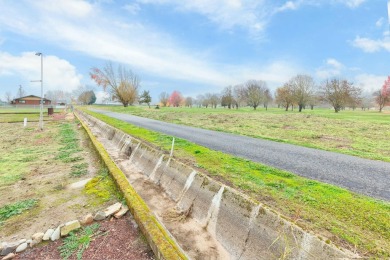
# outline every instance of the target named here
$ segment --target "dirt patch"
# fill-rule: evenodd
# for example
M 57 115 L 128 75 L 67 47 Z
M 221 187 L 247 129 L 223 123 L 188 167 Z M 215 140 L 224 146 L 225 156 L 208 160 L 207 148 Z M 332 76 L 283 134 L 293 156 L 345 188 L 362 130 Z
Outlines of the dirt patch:
M 93 239 L 83 254 L 83 259 L 93 260 L 104 259 L 114 259 L 118 260 L 123 259 L 136 259 L 142 260 L 155 259 L 153 253 L 140 232 L 134 220 L 130 214 L 127 215 L 118 220 L 114 219 L 99 222 L 100 226 L 98 232 L 101 234 Z M 24 260 L 47 259 L 61 259 L 60 253 L 58 247 L 63 246 L 63 240 L 58 240 L 58 241 L 37 247 L 17 255 L 15 260 L 24 259 Z M 77 259 L 74 255 L 68 259 Z

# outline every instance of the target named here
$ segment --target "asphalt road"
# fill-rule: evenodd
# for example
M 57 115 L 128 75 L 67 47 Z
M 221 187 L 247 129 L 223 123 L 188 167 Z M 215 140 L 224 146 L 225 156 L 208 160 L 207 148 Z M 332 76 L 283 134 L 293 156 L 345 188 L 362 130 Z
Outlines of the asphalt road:
M 94 109 L 93 111 L 128 122 L 137 126 L 187 140 L 212 149 L 221 151 L 225 153 L 244 158 L 280 169 L 288 171 L 307 178 L 313 179 L 343 187 L 355 192 L 388 201 L 390 201 L 390 163 L 365 159 L 357 157 L 336 153 L 266 140 L 242 136 L 197 128 L 169 123 L 164 122 L 131 115 Z

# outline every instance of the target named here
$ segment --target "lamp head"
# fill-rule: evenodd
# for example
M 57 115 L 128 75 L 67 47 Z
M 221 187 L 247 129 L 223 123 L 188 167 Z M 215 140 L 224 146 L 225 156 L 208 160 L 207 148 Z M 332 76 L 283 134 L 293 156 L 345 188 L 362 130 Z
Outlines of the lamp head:
M 35 55 L 40 56 L 43 54 L 41 52 L 37 52 L 36 54 L 35 52 Z

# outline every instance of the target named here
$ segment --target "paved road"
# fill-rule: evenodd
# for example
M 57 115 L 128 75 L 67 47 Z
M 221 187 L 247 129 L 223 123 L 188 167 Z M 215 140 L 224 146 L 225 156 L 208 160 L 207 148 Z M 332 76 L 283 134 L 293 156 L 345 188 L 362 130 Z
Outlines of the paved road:
M 257 162 L 294 173 L 298 175 L 343 187 L 355 192 L 388 201 L 390 201 L 390 163 L 370 160 L 342 154 L 271 141 L 208 130 L 164 122 L 131 115 L 94 109 L 93 111 L 101 113 L 111 117 L 119 119 L 141 127 L 177 137 L 188 140 L 203 146 Z

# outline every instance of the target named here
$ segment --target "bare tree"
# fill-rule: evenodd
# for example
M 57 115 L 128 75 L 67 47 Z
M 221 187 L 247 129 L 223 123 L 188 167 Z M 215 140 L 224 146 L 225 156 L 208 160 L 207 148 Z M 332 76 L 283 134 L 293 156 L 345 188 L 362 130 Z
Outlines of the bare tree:
M 263 102 L 264 108 L 266 108 L 267 111 L 268 109 L 269 102 L 270 104 L 273 100 L 273 98 L 271 93 L 269 89 L 267 87 L 264 92 L 264 98 Z
M 334 79 L 330 79 L 332 80 L 327 80 L 322 84 L 321 89 L 321 98 L 325 101 L 329 102 L 333 107 L 336 113 L 346 106 L 353 99 L 357 99 L 362 91 L 358 88 L 353 86 L 353 83 L 349 82 L 346 80 Z
M 258 106 L 264 102 L 265 96 L 265 90 L 267 89 L 266 82 L 259 80 L 251 80 L 246 83 L 247 98 L 248 104 L 248 105 L 252 107 L 256 110 Z
M 126 68 L 119 65 L 117 71 L 115 73 L 112 63 L 108 62 L 102 71 L 98 68 L 92 68 L 90 75 L 93 80 L 98 84 L 96 85 L 102 86 L 104 90 L 108 90 L 111 94 L 114 100 L 117 100 L 122 103 L 124 107 L 131 105 L 137 100 L 138 95 L 138 91 L 140 87 L 139 79 L 137 75 L 133 73 L 130 69 L 126 69 Z
M 221 100 L 221 104 L 224 108 L 225 107 L 227 106 L 230 110 L 235 103 L 235 101 L 233 95 L 232 88 L 230 85 L 223 90 Z
M 390 95 L 388 95 L 381 90 L 377 90 L 379 91 L 375 91 L 373 95 L 374 95 L 375 101 L 376 103 L 379 107 L 379 112 L 382 112 L 382 110 L 389 102 L 390 104 Z
M 217 106 L 220 101 L 219 95 L 217 94 L 211 94 L 210 98 L 209 99 L 210 104 L 212 108 L 217 108 Z
M 192 107 L 193 103 L 193 98 L 191 97 L 187 97 L 185 100 L 185 106 L 188 107 Z
M 196 99 L 196 103 L 199 108 L 202 107 L 204 99 L 205 99 L 204 95 L 198 95 Z
M 315 85 L 314 81 L 312 77 L 307 75 L 298 75 L 294 77 L 289 81 L 289 85 L 292 87 L 294 103 L 298 105 L 299 111 L 300 113 L 307 104 L 311 98 L 314 94 L 314 89 Z
M 285 110 L 288 111 L 289 107 L 292 106 L 293 106 L 294 99 L 294 95 L 292 86 L 288 83 L 285 83 L 283 87 L 280 87 L 276 89 L 275 99 L 277 103 L 285 107 Z
M 12 95 L 11 92 L 6 92 L 5 95 L 5 99 L 7 103 L 10 103 L 12 99 Z
M 169 99 L 169 94 L 167 92 L 163 92 L 161 94 L 160 92 L 159 98 L 160 102 L 164 108 L 165 107 L 166 107 L 168 103 Z
M 235 85 L 233 88 L 233 96 L 236 102 L 236 108 L 241 107 L 247 104 L 247 93 L 246 88 L 244 84 L 238 84 L 240 85 Z

